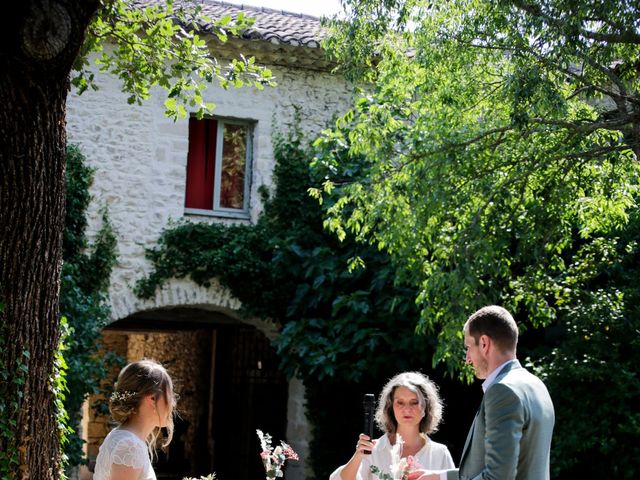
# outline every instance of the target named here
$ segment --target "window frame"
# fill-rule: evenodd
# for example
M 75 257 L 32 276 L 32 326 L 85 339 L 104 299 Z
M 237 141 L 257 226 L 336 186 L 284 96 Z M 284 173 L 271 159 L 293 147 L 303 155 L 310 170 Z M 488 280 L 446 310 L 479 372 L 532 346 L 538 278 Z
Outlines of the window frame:
M 202 118 L 216 120 L 217 124 L 216 135 L 216 144 L 213 192 L 213 206 L 211 210 L 206 209 L 192 208 L 184 207 L 184 215 L 201 215 L 205 216 L 249 220 L 251 203 L 250 198 L 252 180 L 253 162 L 253 137 L 255 129 L 255 122 L 250 120 L 233 119 L 223 117 L 212 116 Z M 225 125 L 234 125 L 246 127 L 245 162 L 245 167 L 243 191 L 243 209 L 237 209 L 220 206 L 221 185 L 222 173 L 222 158 L 224 142 L 224 131 Z M 185 193 L 188 187 L 185 177 Z

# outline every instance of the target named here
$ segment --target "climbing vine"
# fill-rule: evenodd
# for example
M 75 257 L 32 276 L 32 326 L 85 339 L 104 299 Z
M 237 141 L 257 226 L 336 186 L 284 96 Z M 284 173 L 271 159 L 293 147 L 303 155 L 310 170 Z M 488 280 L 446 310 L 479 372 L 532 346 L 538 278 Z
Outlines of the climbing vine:
M 61 317 L 61 335 L 55 355 L 54 360 L 54 370 L 51 379 L 51 387 L 54 394 L 55 410 L 58 423 L 58 428 L 60 439 L 61 456 L 60 469 L 58 476 L 59 480 L 65 480 L 68 478 L 64 471 L 64 467 L 68 464 L 68 455 L 64 453 L 70 439 L 74 432 L 73 428 L 69 425 L 69 416 L 68 411 L 65 407 L 64 402 L 69 391 L 67 383 L 67 364 L 64 357 L 67 343 L 71 333 L 66 317 Z
M 284 133 L 280 132 L 274 138 L 275 167 L 273 192 L 263 191 L 264 210 L 255 225 L 231 225 L 197 223 L 184 220 L 171 225 L 162 232 L 156 247 L 146 252 L 154 267 L 153 272 L 137 284 L 137 295 L 149 298 L 167 279 L 187 277 L 206 287 L 215 278 L 240 300 L 246 313 L 278 321 L 282 326 L 281 333 L 275 341 L 285 373 L 303 378 L 355 380 L 386 371 L 391 356 L 395 370 L 420 360 L 424 365 L 429 363 L 429 341 L 412 335 L 418 312 L 414 304 L 415 290 L 399 281 L 387 256 L 375 248 L 346 238 L 342 242 L 323 228 L 322 208 L 306 191 L 318 182 L 309 166 L 314 153 L 299 129 Z M 365 266 L 348 267 L 354 258 L 362 259 Z
M 287 132 L 278 132 L 274 139 L 274 188 L 262 191 L 264 210 L 255 225 L 231 225 L 197 223 L 184 220 L 168 226 L 161 234 L 156 247 L 146 251 L 154 270 L 137 284 L 136 293 L 149 298 L 167 279 L 187 277 L 206 287 L 215 278 L 241 301 L 245 314 L 274 319 L 281 325 L 280 335 L 274 341 L 280 357 L 282 369 L 289 375 L 296 375 L 307 381 L 307 405 L 322 405 L 323 416 L 310 408 L 308 414 L 314 430 L 309 461 L 317 478 L 326 478 L 335 465 L 343 461 L 344 443 L 352 440 L 344 431 L 336 432 L 336 426 L 360 429 L 361 389 L 378 390 L 381 379 L 406 369 L 417 369 L 429 365 L 434 345 L 433 338 L 413 335 L 418 313 L 415 303 L 416 290 L 398 279 L 388 256 L 373 246 L 360 243 L 348 236 L 341 241 L 323 228 L 323 206 L 308 195 L 308 188 L 321 183 L 318 171 L 310 168 L 314 149 L 300 131 L 295 128 Z M 351 402 L 336 398 L 335 388 L 352 392 Z
M 0 333 L 0 385 L 3 385 L 0 389 L 0 443 L 3 447 L 0 451 L 0 479 L 5 480 L 14 479 L 20 462 L 19 448 L 15 440 L 14 432 L 16 424 L 14 419 L 16 413 L 19 409 L 23 398 L 23 387 L 28 370 L 27 364 L 30 354 L 28 350 L 23 350 L 17 364 L 17 371 L 9 371 L 8 365 L 1 359 L 6 359 L 5 350 L 7 341 L 7 337 L 3 324 Z M 0 304 L 0 312 L 5 308 Z
M 60 312 L 66 320 L 66 326 L 56 364 L 66 371 L 65 383 L 56 386 L 58 407 L 63 406 L 68 416 L 60 415 L 61 431 L 65 437 L 63 445 L 67 465 L 72 466 L 84 463 L 83 442 L 78 433 L 82 404 L 89 395 L 100 392 L 100 380 L 105 377 L 110 366 L 121 361 L 116 355 L 109 353 L 99 355 L 101 331 L 108 322 L 110 312 L 106 300 L 110 274 L 116 260 L 116 238 L 105 208 L 102 212 L 102 226 L 90 246 L 86 236 L 87 218 L 86 211 L 91 200 L 89 189 L 93 179 L 93 170 L 86 166 L 84 156 L 76 146 L 68 146 L 66 178 L 67 187 L 65 228 L 63 238 L 63 254 L 64 262 L 62 270 L 60 302 Z

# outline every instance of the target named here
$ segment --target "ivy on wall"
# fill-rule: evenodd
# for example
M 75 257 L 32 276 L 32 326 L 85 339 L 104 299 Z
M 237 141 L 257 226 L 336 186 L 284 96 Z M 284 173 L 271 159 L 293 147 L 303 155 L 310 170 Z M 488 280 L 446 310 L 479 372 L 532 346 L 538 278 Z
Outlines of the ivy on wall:
M 60 308 L 61 315 L 66 319 L 61 348 L 62 356 L 58 355 L 57 363 L 66 369 L 66 385 L 59 385 L 57 395 L 68 415 L 68 430 L 64 448 L 67 466 L 72 466 L 87 462 L 82 449 L 83 442 L 77 429 L 81 419 L 81 407 L 88 395 L 100 392 L 100 380 L 105 378 L 111 365 L 121 363 L 121 359 L 116 355 L 109 353 L 99 355 L 101 332 L 108 322 L 110 313 L 106 297 L 111 271 L 116 261 L 116 238 L 105 208 L 102 212 L 102 225 L 90 246 L 86 236 L 87 218 L 86 211 L 91 200 L 89 188 L 93 180 L 94 171 L 85 165 L 85 158 L 77 146 L 70 145 L 67 150 L 66 187 L 67 191 L 65 228 L 63 236 L 63 265 L 61 279 Z
M 152 296 L 157 288 L 169 279 L 187 277 L 206 287 L 214 277 L 242 302 L 245 313 L 276 320 L 282 325 L 281 335 L 275 340 L 286 373 L 304 378 L 358 380 L 364 375 L 384 370 L 389 358 L 383 354 L 418 350 L 426 353 L 417 355 L 429 364 L 428 340 L 412 335 L 417 316 L 414 289 L 399 282 L 387 256 L 373 247 L 357 243 L 349 238 L 341 242 L 323 229 L 322 208 L 306 191 L 317 182 L 308 166 L 312 153 L 301 132 L 294 129 L 286 134 L 278 133 L 274 139 L 276 165 L 274 173 L 275 185 L 272 195 L 263 189 L 264 211 L 255 225 L 231 225 L 178 222 L 163 231 L 156 247 L 146 252 L 155 270 L 137 284 L 136 293 L 145 298 Z M 393 360 L 397 368 L 402 368 L 408 353 Z M 364 263 L 349 269 L 349 263 L 357 257 Z
M 388 257 L 377 248 L 359 243 L 348 237 L 341 241 L 323 228 L 322 206 L 307 194 L 309 187 L 321 183 L 309 167 L 313 157 L 312 148 L 299 130 L 293 129 L 274 137 L 275 170 L 273 191 L 262 190 L 264 209 L 255 225 L 223 225 L 180 221 L 163 230 L 156 247 L 147 251 L 147 256 L 153 265 L 153 272 L 137 284 L 136 294 L 147 298 L 154 295 L 156 289 L 171 278 L 189 278 L 206 287 L 215 278 L 241 301 L 245 314 L 274 319 L 283 327 L 275 342 L 285 373 L 296 375 L 317 388 L 307 388 L 308 405 L 322 405 L 323 412 L 335 420 L 330 422 L 310 410 L 309 417 L 314 429 L 310 462 L 317 478 L 326 478 L 331 470 L 344 461 L 344 452 L 353 442 L 349 435 L 335 435 L 334 426 L 351 424 L 355 433 L 360 428 L 361 392 L 378 390 L 385 378 L 400 371 L 430 365 L 435 338 L 413 335 L 418 313 L 415 303 L 416 290 L 398 280 Z M 358 386 L 347 404 L 335 395 L 336 385 L 347 386 L 356 382 Z M 327 448 L 326 440 L 333 437 L 331 448 Z M 363 263 L 353 262 L 358 257 Z

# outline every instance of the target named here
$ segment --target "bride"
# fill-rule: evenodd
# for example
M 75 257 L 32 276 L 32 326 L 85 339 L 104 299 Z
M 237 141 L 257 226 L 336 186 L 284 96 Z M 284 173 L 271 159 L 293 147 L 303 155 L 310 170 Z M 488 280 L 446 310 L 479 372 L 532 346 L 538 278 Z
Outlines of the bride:
M 100 448 L 96 461 L 94 480 L 157 480 L 151 464 L 151 460 L 155 453 L 155 447 L 161 428 L 166 428 L 167 436 L 162 443 L 163 448 L 171 442 L 173 431 L 173 414 L 176 402 L 171 378 L 163 366 L 152 360 L 143 360 L 129 364 L 123 368 L 118 377 L 115 390 L 110 398 L 109 407 L 111 415 L 118 425 L 108 434 Z

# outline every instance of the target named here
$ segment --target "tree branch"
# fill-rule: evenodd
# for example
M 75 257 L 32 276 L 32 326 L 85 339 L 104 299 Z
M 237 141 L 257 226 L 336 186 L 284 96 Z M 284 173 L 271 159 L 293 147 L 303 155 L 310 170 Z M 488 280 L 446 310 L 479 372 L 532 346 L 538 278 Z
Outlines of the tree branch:
M 616 117 L 611 120 L 582 122 L 573 122 L 558 120 L 553 120 L 542 118 L 532 118 L 528 121 L 535 124 L 561 127 L 581 133 L 589 134 L 600 129 L 617 131 L 626 126 L 631 125 L 640 121 L 640 114 L 635 113 L 633 114 L 627 114 Z
M 634 32 L 630 31 L 625 31 L 618 34 L 610 33 L 610 34 L 588 31 L 590 30 L 581 30 L 581 33 L 587 38 L 605 43 L 612 43 L 635 44 L 640 44 L 640 36 Z
M 611 43 L 640 44 L 640 35 L 631 30 L 626 30 L 619 33 L 602 33 L 580 28 L 577 32 L 586 38 L 600 42 Z M 542 8 L 538 5 L 530 4 L 520 0 L 514 0 L 513 3 L 519 9 L 536 17 L 544 19 L 546 22 L 560 30 L 564 28 L 565 22 L 561 19 L 553 17 L 543 12 Z

